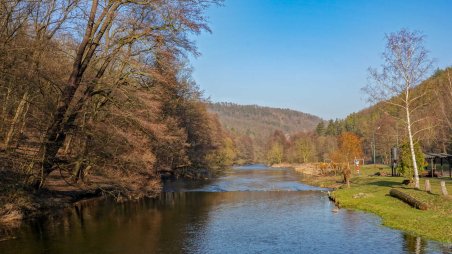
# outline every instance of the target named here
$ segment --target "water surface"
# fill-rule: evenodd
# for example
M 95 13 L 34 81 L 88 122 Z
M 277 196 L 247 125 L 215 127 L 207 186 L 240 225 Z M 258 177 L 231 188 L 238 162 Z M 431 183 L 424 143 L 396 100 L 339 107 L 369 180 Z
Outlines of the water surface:
M 384 227 L 376 216 L 360 212 L 343 209 L 336 212 L 323 189 L 300 184 L 300 176 L 291 170 L 269 168 L 257 165 L 232 169 L 216 179 L 199 182 L 176 181 L 167 183 L 165 187 L 166 191 L 159 200 L 147 200 L 118 204 L 108 201 L 101 204 L 82 206 L 68 211 L 62 216 L 25 224 L 16 234 L 16 239 L 0 242 L 0 253 L 184 253 L 436 253 L 447 253 L 451 251 L 450 247 Z

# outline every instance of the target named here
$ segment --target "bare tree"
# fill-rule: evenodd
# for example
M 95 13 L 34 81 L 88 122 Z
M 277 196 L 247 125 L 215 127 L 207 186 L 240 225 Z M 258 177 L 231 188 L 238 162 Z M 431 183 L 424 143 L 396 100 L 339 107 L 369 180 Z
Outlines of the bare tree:
M 414 169 L 415 181 L 415 188 L 419 188 L 419 178 L 414 146 L 414 136 L 422 130 L 413 132 L 413 126 L 426 118 L 420 118 L 413 120 L 413 114 L 425 105 L 422 99 L 428 91 L 422 91 L 418 94 L 413 94 L 413 88 L 420 84 L 431 69 L 433 61 L 428 57 L 428 52 L 423 45 L 425 36 L 417 31 L 410 31 L 403 29 L 398 32 L 386 35 L 386 49 L 383 55 L 383 59 L 384 63 L 380 70 L 369 68 L 370 77 L 372 81 L 363 89 L 370 97 L 370 101 L 377 102 L 381 101 L 397 108 L 401 110 L 403 117 L 399 118 L 407 128 L 408 140 Z
M 175 1 L 158 0 L 140 1 L 109 1 L 91 0 L 89 4 L 89 13 L 81 21 L 84 31 L 76 50 L 70 75 L 61 89 L 61 93 L 44 139 L 43 152 L 43 177 L 39 185 L 43 184 L 46 175 L 50 174 L 59 160 L 57 155 L 66 137 L 78 116 L 81 109 L 93 94 L 98 93 L 95 89 L 107 70 L 112 67 L 112 63 L 123 50 L 130 49 L 134 51 L 136 59 L 152 59 L 152 50 L 156 43 L 157 38 L 163 38 L 181 52 L 185 50 L 196 54 L 196 49 L 187 34 L 192 33 L 197 34 L 204 30 L 208 30 L 203 11 L 209 4 L 219 2 L 215 0 Z

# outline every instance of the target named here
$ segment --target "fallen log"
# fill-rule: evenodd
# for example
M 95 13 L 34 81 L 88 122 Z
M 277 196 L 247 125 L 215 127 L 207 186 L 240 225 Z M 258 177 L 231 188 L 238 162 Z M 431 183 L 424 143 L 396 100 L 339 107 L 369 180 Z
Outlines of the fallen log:
M 424 203 L 405 193 L 399 190 L 395 189 L 391 189 L 389 193 L 391 196 L 399 199 L 403 201 L 413 207 L 422 210 L 427 210 L 428 208 L 428 206 Z

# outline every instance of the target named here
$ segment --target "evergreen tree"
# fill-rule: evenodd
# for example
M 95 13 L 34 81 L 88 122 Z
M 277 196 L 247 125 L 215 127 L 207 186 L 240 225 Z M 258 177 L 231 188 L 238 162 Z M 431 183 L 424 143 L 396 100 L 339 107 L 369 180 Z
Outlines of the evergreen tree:
M 323 121 L 319 122 L 319 123 L 316 128 L 316 131 L 317 135 L 321 136 L 325 135 L 325 125 Z
M 414 169 L 412 161 L 410 146 L 408 142 L 404 142 L 406 143 L 403 143 L 400 149 L 400 162 L 398 166 L 398 171 L 406 178 L 413 182 L 414 178 Z M 416 161 L 418 168 L 422 170 L 427 164 L 425 160 L 424 155 L 418 142 L 414 146 L 415 151 Z

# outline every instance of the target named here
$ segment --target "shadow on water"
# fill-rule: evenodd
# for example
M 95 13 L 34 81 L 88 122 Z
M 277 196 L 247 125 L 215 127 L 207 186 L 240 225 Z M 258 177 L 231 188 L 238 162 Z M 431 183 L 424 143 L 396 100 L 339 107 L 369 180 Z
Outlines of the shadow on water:
M 423 240 L 382 226 L 378 217 L 369 214 L 342 209 L 337 212 L 332 212 L 334 206 L 323 191 L 288 191 L 299 187 L 294 180 L 299 177 L 291 171 L 279 170 L 257 167 L 257 169 L 236 169 L 215 180 L 207 181 L 203 184 L 186 183 L 179 185 L 181 192 L 173 187 L 173 192 L 163 193 L 159 199 L 122 203 L 107 201 L 100 204 L 83 204 L 57 217 L 51 217 L 23 225 L 17 234 L 16 239 L 0 242 L 0 253 L 134 253 L 322 253 L 447 253 L 448 248 L 437 243 Z M 211 186 L 222 186 L 235 191 L 209 191 Z M 277 191 L 260 185 L 269 182 L 282 188 Z M 239 184 L 244 184 L 248 191 L 240 191 Z M 194 192 L 192 188 L 203 190 Z
M 190 233 L 185 226 L 192 225 L 199 225 L 198 220 L 202 219 L 206 208 L 204 197 L 197 195 L 188 195 L 184 193 L 166 193 L 157 200 L 143 200 L 118 204 L 111 201 L 106 201 L 100 205 L 92 204 L 79 206 L 61 216 L 38 220 L 23 226 L 15 240 L 0 242 L 0 253 L 183 253 L 185 240 L 190 237 Z

